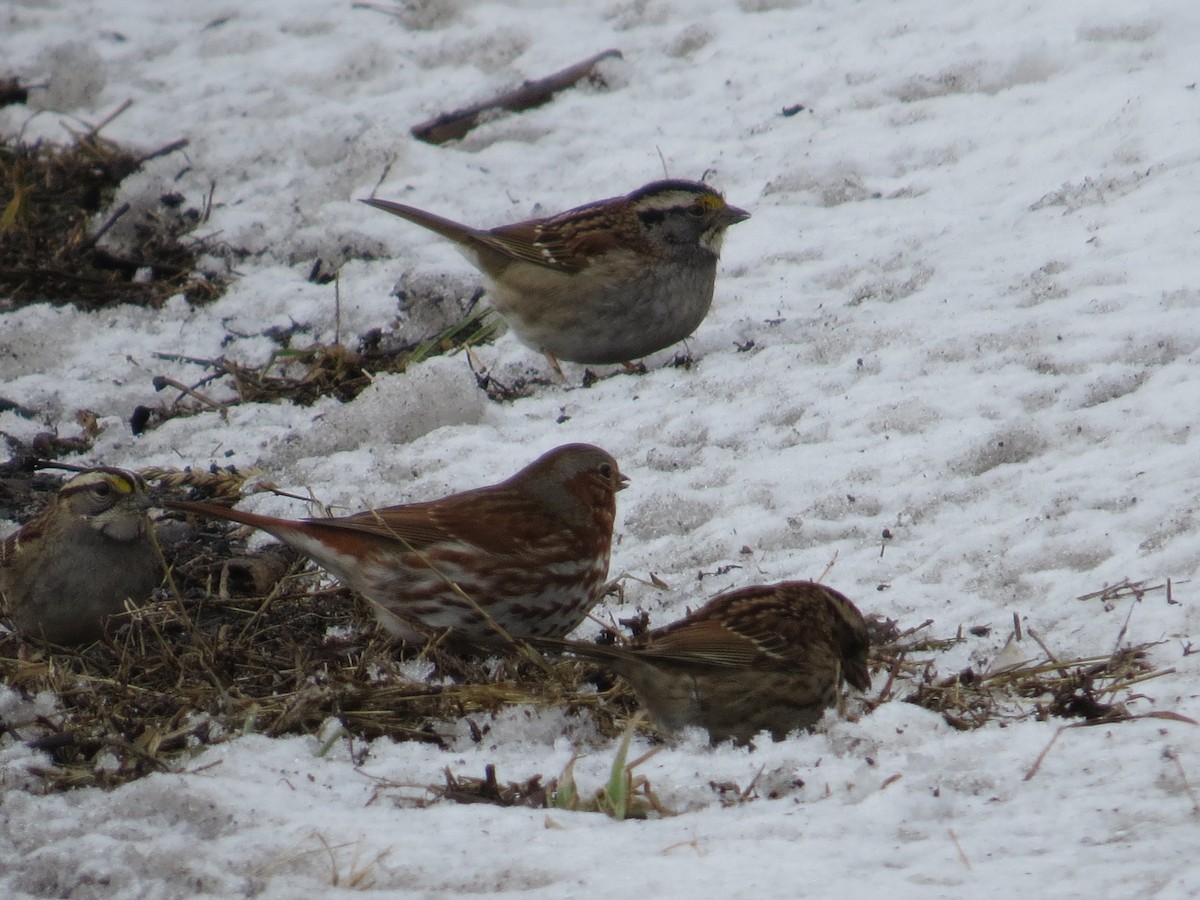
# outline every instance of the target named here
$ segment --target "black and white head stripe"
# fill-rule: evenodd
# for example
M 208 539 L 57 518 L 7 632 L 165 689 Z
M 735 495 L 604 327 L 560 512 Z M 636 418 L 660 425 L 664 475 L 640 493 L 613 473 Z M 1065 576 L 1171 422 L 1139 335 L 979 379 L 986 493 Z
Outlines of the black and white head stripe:
M 102 493 L 106 491 L 112 491 L 115 497 L 127 496 L 146 489 L 145 481 L 138 475 L 121 469 L 105 467 L 97 467 L 83 472 L 68 480 L 60 490 L 59 497 L 64 498 L 84 492 Z

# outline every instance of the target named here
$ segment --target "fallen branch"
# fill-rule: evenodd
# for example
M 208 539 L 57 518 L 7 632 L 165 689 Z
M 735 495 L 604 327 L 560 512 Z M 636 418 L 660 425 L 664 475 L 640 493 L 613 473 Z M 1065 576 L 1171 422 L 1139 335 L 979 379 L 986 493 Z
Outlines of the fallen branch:
M 480 123 L 485 114 L 496 111 L 518 112 L 544 105 L 558 92 L 574 85 L 584 78 L 592 76 L 596 65 L 606 59 L 623 57 L 619 50 L 609 49 L 542 79 L 524 82 L 520 87 L 485 102 L 444 114 L 415 126 L 410 130 L 414 137 L 431 144 L 441 144 L 464 137 Z

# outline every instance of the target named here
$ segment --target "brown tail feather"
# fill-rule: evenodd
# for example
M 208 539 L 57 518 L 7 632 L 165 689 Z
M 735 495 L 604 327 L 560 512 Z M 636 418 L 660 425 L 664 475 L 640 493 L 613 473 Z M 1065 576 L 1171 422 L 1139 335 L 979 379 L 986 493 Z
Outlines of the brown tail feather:
M 360 200 L 367 205 L 390 213 L 434 232 L 456 243 L 464 241 L 464 233 L 470 235 L 476 230 L 471 227 L 420 209 L 391 201 L 374 198 Z
M 169 500 L 164 500 L 161 504 L 162 508 L 184 511 L 208 517 L 230 521 L 265 530 L 282 525 L 290 524 L 288 520 L 249 512 L 208 502 Z

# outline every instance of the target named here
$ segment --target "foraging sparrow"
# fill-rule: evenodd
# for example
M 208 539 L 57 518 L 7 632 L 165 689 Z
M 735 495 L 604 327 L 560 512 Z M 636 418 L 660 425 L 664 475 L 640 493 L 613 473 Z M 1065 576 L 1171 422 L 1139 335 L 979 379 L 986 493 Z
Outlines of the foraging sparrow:
M 711 306 L 718 258 L 726 228 L 750 217 L 746 211 L 727 204 L 718 192 L 702 183 L 680 180 L 652 182 L 627 195 L 594 202 L 557 215 L 485 230 L 466 226 L 408 205 L 370 198 L 363 202 L 408 220 L 449 239 L 487 279 L 492 302 L 524 344 L 547 355 L 557 369 L 556 359 L 585 364 L 628 363 L 685 339 L 699 326 Z
M 246 524 L 267 532 L 318 562 L 339 580 L 371 601 L 382 626 L 405 640 L 421 643 L 446 628 L 458 639 L 488 642 L 497 639 L 496 625 L 513 638 L 565 635 L 575 628 L 601 597 L 607 576 L 615 514 L 615 494 L 628 483 L 609 453 L 588 444 L 570 444 L 553 449 L 504 482 L 425 502 L 381 508 L 338 518 L 291 520 L 255 514 L 201 502 L 165 501 L 166 507 Z
M 535 638 L 532 643 L 596 660 L 628 681 L 657 725 L 671 732 L 691 725 L 705 727 L 713 744 L 729 738 L 743 744 L 765 729 L 778 741 L 793 730 L 814 725 L 835 701 L 843 679 L 862 691 L 871 687 L 867 661 L 869 641 L 865 620 L 856 607 L 841 593 L 817 583 L 801 581 L 747 588 L 720 595 L 680 620 L 649 632 L 627 647 Z
M 151 526 L 145 511 L 151 506 L 144 479 L 134 473 L 112 468 L 95 468 L 68 479 L 50 505 L 0 544 L 0 595 L 4 596 L 11 621 L 19 633 L 66 645 L 84 644 L 99 638 L 109 617 L 124 610 L 126 602 L 141 606 L 161 580 L 161 566 L 150 535 Z

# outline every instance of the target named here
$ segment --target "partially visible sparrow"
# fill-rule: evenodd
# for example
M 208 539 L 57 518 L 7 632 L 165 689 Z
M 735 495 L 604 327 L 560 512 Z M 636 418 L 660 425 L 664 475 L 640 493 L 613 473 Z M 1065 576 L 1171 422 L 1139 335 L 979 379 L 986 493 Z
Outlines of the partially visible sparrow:
M 144 480 L 134 473 L 112 468 L 96 468 L 72 477 L 63 486 L 52 503 L 0 544 L 0 587 L 12 624 L 20 634 L 66 645 L 84 644 L 99 638 L 109 617 L 124 610 L 126 604 L 143 605 L 162 578 L 160 564 L 150 536 L 150 525 L 146 512 L 151 504 Z
M 612 456 L 596 446 L 572 443 L 553 449 L 502 483 L 430 501 L 371 510 L 340 518 L 288 520 L 198 502 L 165 501 L 166 507 L 246 524 L 267 532 L 321 564 L 338 579 L 371 601 L 381 625 L 404 640 L 420 643 L 449 628 L 455 640 L 490 642 L 501 639 L 497 626 L 512 638 L 565 635 L 575 628 L 600 598 L 607 578 L 615 513 L 615 494 L 628 483 Z
M 865 620 L 854 604 L 837 591 L 813 582 L 800 581 L 750 587 L 718 596 L 684 618 L 643 635 L 633 647 L 607 646 L 580 642 L 535 640 L 537 646 L 560 649 L 598 661 L 628 681 L 657 725 L 671 732 L 691 725 L 706 728 L 713 744 L 731 738 L 744 745 L 765 729 L 778 741 L 793 730 L 814 726 L 826 708 L 835 704 L 843 680 L 862 691 L 871 687 L 867 661 L 869 641 Z
M 594 202 L 557 215 L 484 230 L 467 226 L 407 205 L 371 198 L 363 202 L 408 220 L 449 239 L 487 279 L 492 302 L 524 344 L 547 355 L 557 369 L 556 359 L 588 364 L 628 363 L 689 337 L 707 315 L 712 299 L 718 258 L 726 228 L 750 217 L 746 211 L 727 204 L 718 192 L 702 183 L 680 180 L 652 182 L 627 195 Z

